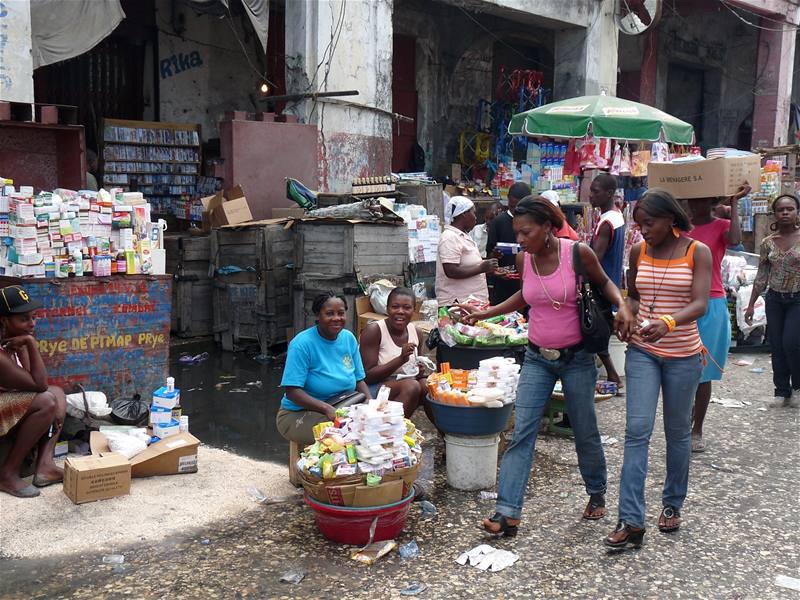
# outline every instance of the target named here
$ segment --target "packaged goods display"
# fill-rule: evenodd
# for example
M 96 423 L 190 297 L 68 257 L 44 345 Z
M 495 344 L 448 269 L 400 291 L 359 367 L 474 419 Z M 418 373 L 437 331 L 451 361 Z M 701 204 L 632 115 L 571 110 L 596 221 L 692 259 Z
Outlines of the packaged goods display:
M 393 209 L 395 213 L 402 217 L 408 228 L 409 260 L 414 263 L 436 262 L 437 254 L 440 233 L 440 222 L 437 215 L 428 215 L 424 206 L 418 205 L 395 204 Z
M 528 339 L 528 325 L 526 320 L 520 313 L 516 312 L 479 321 L 472 325 L 461 322 L 459 309 L 454 307 L 441 307 L 439 311 L 438 327 L 442 341 L 450 347 L 459 346 L 491 347 L 498 346 L 517 346 L 526 344 Z
M 515 401 L 520 368 L 513 358 L 495 357 L 480 361 L 478 369 L 470 370 L 451 369 L 449 363 L 442 363 L 439 372 L 431 374 L 426 381 L 430 398 L 442 403 L 464 406 L 478 406 L 486 408 L 500 408 Z
M 21 186 L 17 190 L 11 182 L 0 177 L 0 182 L 5 183 L 0 190 L 0 274 L 18 277 L 55 278 L 90 275 L 109 276 L 119 273 L 132 274 L 156 274 L 153 265 L 153 252 L 163 248 L 163 224 L 151 221 L 151 207 L 140 192 L 124 192 L 118 189 L 94 191 L 59 189 L 35 193 L 31 186 Z
M 316 480 L 327 480 L 356 475 L 363 475 L 366 486 L 378 486 L 385 474 L 400 469 L 406 469 L 417 465 L 421 452 L 422 435 L 410 420 L 404 418 L 402 402 L 387 401 L 388 393 L 379 393 L 379 398 L 337 410 L 336 421 L 319 423 L 314 429 L 315 442 L 303 451 L 297 465 L 299 471 Z
M 199 125 L 191 124 L 167 123 L 105 119 L 103 129 L 103 185 L 122 186 L 125 190 L 138 191 L 148 196 L 155 214 L 172 215 L 181 219 L 199 221 L 203 218 L 199 201 L 198 186 L 199 167 L 201 162 Z

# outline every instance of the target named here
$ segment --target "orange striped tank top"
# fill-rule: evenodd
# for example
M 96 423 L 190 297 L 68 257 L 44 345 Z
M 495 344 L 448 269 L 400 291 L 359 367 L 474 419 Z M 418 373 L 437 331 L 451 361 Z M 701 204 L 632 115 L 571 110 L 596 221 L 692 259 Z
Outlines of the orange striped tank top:
M 685 256 L 668 260 L 653 258 L 647 255 L 647 244 L 643 241 L 639 257 L 635 285 L 640 297 L 639 316 L 652 322 L 667 314 L 674 314 L 690 303 L 694 266 L 694 253 L 697 243 L 692 241 Z M 681 358 L 700 353 L 703 348 L 696 321 L 678 326 L 655 343 L 646 343 L 636 333 L 630 342 L 650 353 L 665 358 Z

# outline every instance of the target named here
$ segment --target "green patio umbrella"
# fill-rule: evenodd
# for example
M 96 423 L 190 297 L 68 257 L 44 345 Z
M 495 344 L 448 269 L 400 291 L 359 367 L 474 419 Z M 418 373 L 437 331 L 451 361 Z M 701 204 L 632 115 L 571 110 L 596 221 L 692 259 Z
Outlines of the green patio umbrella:
M 508 127 L 509 134 L 533 137 L 554 137 L 581 138 L 590 133 L 598 137 L 632 140 L 663 141 L 678 144 L 691 144 L 694 140 L 694 130 L 692 125 L 650 106 L 605 95 L 579 97 L 551 103 L 513 116 Z

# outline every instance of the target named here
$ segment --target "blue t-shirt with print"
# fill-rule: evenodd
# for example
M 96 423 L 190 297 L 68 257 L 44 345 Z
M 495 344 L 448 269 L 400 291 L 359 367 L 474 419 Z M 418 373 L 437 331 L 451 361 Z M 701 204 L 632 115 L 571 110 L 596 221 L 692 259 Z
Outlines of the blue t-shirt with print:
M 356 338 L 349 330 L 342 330 L 335 340 L 328 340 L 319 334 L 316 325 L 299 333 L 289 344 L 286 362 L 280 386 L 299 387 L 315 399 L 327 401 L 343 393 L 353 391 L 358 381 L 364 379 L 365 375 Z M 284 396 L 281 401 L 281 408 L 293 411 L 305 410 Z

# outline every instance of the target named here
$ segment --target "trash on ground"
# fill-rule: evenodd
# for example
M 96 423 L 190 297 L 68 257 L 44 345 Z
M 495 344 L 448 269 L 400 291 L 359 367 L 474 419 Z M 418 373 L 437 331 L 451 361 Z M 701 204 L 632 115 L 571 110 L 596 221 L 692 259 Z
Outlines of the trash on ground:
M 269 499 L 265 496 L 262 491 L 255 487 L 250 487 L 247 489 L 247 493 L 251 500 L 258 503 L 262 503 Z
M 393 540 L 374 542 L 355 552 L 351 556 L 352 559 L 370 566 L 382 557 L 390 552 L 397 547 L 397 543 Z
M 106 555 L 102 557 L 102 562 L 106 564 L 120 564 L 124 563 L 124 555 L 116 554 L 111 555 Z
M 210 545 L 210 540 L 207 538 L 205 538 L 199 541 L 203 545 Z
M 482 500 L 493 500 L 497 498 L 497 492 L 487 491 L 484 490 L 479 493 L 479 499 Z
M 228 393 L 247 393 L 251 391 L 246 388 L 233 388 L 228 390 Z
M 777 575 L 775 578 L 775 585 L 796 591 L 800 591 L 800 579 L 795 578 L 782 575 Z
M 221 374 L 220 379 L 235 379 L 238 377 L 235 375 L 222 375 Z
M 179 357 L 179 363 L 186 365 L 195 365 L 201 363 L 209 358 L 209 352 L 205 352 L 193 356 L 189 354 L 184 354 Z
M 255 356 L 252 359 L 261 364 L 265 364 L 269 363 L 272 359 L 271 355 L 265 354 L 259 354 Z
M 746 404 L 739 400 L 731 398 L 723 398 L 711 397 L 711 403 L 719 404 L 727 408 L 742 408 L 746 406 Z
M 754 373 L 760 374 L 765 372 L 765 369 L 761 367 L 757 367 L 749 370 L 749 372 Z
M 614 437 L 611 436 L 601 435 L 601 444 L 604 445 L 614 445 L 618 443 L 618 439 Z
M 421 593 L 427 589 L 427 584 L 420 582 L 413 582 L 408 586 L 400 590 L 400 594 L 404 596 L 415 596 Z
M 280 577 L 280 581 L 283 582 L 293 584 L 298 584 L 304 579 L 307 574 L 306 570 L 298 568 L 291 568 Z
M 436 516 L 438 512 L 435 506 L 431 502 L 423 500 L 418 503 L 422 512 L 422 516 L 423 520 L 431 519 Z
M 302 489 L 293 494 L 268 497 L 259 489 L 255 487 L 250 487 L 246 490 L 248 495 L 252 501 L 261 504 L 269 505 L 294 502 L 302 502 Z
M 727 473 L 733 473 L 737 472 L 735 470 L 728 467 L 723 466 L 712 463 L 710 465 L 712 469 Z
M 115 574 L 124 574 L 127 570 L 125 565 L 123 564 L 115 564 L 112 569 L 112 573 Z
M 744 357 L 736 360 L 733 364 L 737 365 L 738 366 L 750 366 L 755 363 L 754 362 L 755 358 L 748 358 L 750 357 L 744 358 Z
M 255 380 L 257 381 L 252 381 L 247 383 L 246 385 L 249 386 L 254 386 L 258 388 L 262 388 L 264 383 L 260 380 Z
M 759 407 L 755 410 L 760 411 L 767 411 L 767 408 L 762 406 L 763 407 Z
M 512 565 L 518 560 L 519 556 L 512 552 L 500 549 L 496 549 L 486 544 L 482 544 L 458 556 L 456 562 L 461 565 L 469 565 L 481 570 L 490 570 L 493 572 L 498 572 Z
M 412 540 L 405 544 L 400 546 L 398 549 L 401 559 L 405 560 L 415 558 L 419 556 L 421 552 L 416 540 Z

